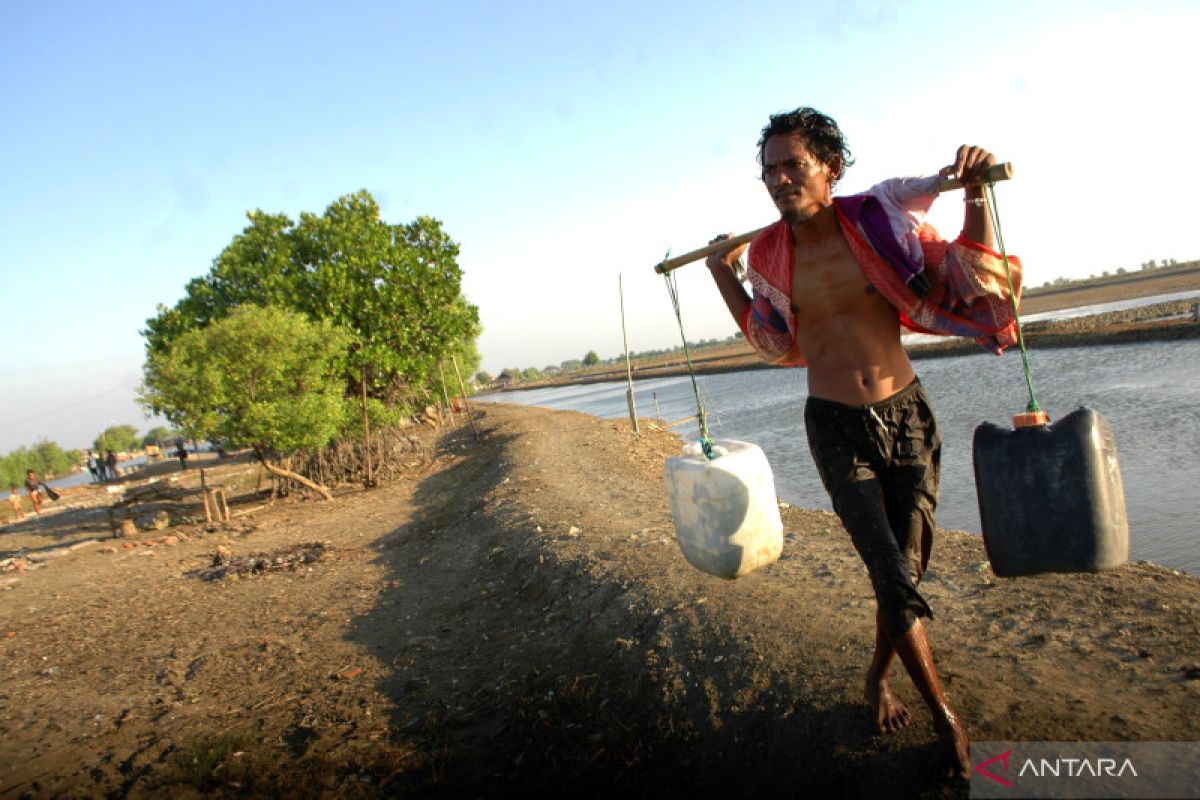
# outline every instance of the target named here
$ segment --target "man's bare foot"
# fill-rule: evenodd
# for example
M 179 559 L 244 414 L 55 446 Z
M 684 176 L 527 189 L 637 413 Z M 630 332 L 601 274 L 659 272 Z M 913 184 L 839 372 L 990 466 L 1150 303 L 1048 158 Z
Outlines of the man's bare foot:
M 866 679 L 865 692 L 866 699 L 874 713 L 876 726 L 881 733 L 894 733 L 910 724 L 912 718 L 908 709 L 891 691 L 887 679 L 877 677 L 874 673 L 869 671 Z
M 946 779 L 970 780 L 971 770 L 968 739 L 955 715 L 948 711 L 943 720 L 934 720 L 938 738 L 936 770 L 939 778 Z

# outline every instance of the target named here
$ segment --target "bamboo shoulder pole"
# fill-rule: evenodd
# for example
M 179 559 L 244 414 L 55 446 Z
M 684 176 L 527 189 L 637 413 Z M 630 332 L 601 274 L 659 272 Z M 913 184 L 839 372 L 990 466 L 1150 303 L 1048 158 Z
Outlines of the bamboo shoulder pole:
M 727 239 L 723 240 L 661 262 L 653 267 L 657 273 L 664 274 L 687 264 L 703 259 L 712 254 L 750 242 L 766 228 L 764 227 Z M 987 172 L 985 183 L 991 183 L 1011 179 L 1013 175 L 1013 167 L 1010 161 L 992 166 Z M 938 189 L 939 193 L 963 188 L 963 184 L 954 177 L 945 177 L 939 182 Z

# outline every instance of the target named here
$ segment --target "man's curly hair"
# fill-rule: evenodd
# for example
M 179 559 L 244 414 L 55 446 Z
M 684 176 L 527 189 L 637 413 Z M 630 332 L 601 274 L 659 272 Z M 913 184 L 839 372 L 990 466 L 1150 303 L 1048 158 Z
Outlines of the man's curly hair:
M 766 143 L 771 137 L 794 132 L 798 132 L 813 155 L 832 170 L 832 181 L 835 185 L 844 174 L 845 170 L 854 163 L 849 147 L 842 132 L 834 120 L 810 107 L 799 107 L 792 111 L 771 115 L 768 125 L 763 128 L 759 142 L 758 163 L 763 166 Z

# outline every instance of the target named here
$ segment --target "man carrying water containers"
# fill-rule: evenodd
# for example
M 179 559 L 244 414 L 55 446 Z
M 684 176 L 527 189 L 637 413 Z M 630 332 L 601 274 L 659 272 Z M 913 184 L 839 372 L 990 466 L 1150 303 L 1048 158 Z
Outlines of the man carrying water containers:
M 853 159 L 836 121 L 807 107 L 772 116 L 759 141 L 760 176 L 782 218 L 750 242 L 747 275 L 754 293 L 747 295 L 735 271 L 746 244 L 710 255 L 706 263 L 725 301 L 749 342 L 768 363 L 808 367 L 805 422 L 812 455 L 835 509 L 868 571 L 877 601 L 875 651 L 867 672 L 865 693 L 881 732 L 894 732 L 910 723 L 910 712 L 891 691 L 887 676 L 897 654 L 933 715 L 946 774 L 969 778 L 968 739 L 941 686 L 922 618 L 934 615 L 917 588 L 931 553 L 940 461 L 940 438 L 928 398 L 900 341 L 900 326 L 927 333 L 968 336 L 997 353 L 1017 340 L 1003 259 L 994 249 L 994 232 L 981 179 L 996 159 L 982 147 L 962 146 L 940 177 L 887 180 L 861 195 L 834 197 L 831 191 Z M 965 185 L 965 216 L 961 237 L 948 244 L 922 221 L 942 182 L 953 177 Z M 1014 286 L 1019 293 L 1020 264 L 1011 259 Z

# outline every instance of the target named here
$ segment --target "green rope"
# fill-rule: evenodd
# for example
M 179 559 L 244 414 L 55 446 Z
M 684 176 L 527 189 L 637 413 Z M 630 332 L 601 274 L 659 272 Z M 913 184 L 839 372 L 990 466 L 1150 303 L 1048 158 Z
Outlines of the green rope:
M 713 449 L 713 443 L 708 431 L 707 420 L 707 415 L 701 399 L 694 368 L 692 364 L 687 340 L 684 332 L 677 285 L 674 272 L 668 271 L 664 275 L 668 291 L 680 331 L 686 360 L 697 405 L 697 418 L 699 422 L 701 448 L 705 456 L 710 460 L 714 460 L 718 456 Z M 669 248 L 663 262 L 671 257 Z
M 1033 387 L 1027 351 L 1023 337 L 1015 292 L 1009 262 L 1004 245 L 993 182 L 988 182 L 987 187 L 989 198 L 989 208 L 998 246 L 1003 260 L 1010 296 L 1010 304 L 1012 308 L 1016 327 L 1019 347 L 1022 357 L 1025 381 L 1029 394 L 1029 402 L 1025 411 L 1032 413 L 1040 412 L 1040 408 Z

